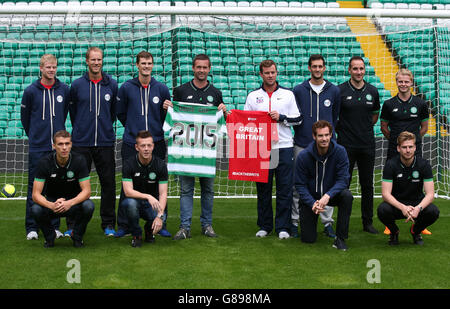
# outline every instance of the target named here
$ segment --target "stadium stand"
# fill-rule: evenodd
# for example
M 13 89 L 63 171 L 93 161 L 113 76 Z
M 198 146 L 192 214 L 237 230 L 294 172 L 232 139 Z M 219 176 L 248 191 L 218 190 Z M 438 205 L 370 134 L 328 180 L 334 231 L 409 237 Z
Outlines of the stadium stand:
M 328 61 L 327 79 L 337 84 L 347 79 L 346 65 L 348 60 L 353 54 L 365 57 L 367 68 L 367 79 L 379 89 L 382 102 L 392 95 L 392 90 L 386 88 L 355 36 L 351 35 L 351 29 L 345 18 L 279 17 L 264 18 L 258 17 L 233 17 L 226 19 L 192 16 L 179 16 L 179 20 L 190 27 L 181 27 L 170 32 L 170 16 L 63 16 L 53 15 L 29 16 L 0 16 L 0 73 L 2 80 L 0 84 L 0 109 L 2 116 L 0 124 L 0 138 L 23 138 L 24 134 L 15 117 L 17 112 L 11 110 L 19 104 L 23 90 L 39 73 L 38 65 L 40 56 L 45 53 L 54 53 L 59 59 L 58 78 L 69 83 L 85 72 L 84 52 L 89 45 L 97 45 L 104 49 L 104 70 L 116 77 L 120 85 L 136 73 L 133 55 L 145 48 L 154 54 L 156 62 L 153 72 L 154 77 L 171 87 L 191 79 L 191 57 L 198 53 L 206 53 L 211 56 L 213 68 L 211 78 L 224 93 L 224 100 L 229 108 L 242 108 L 247 91 L 259 86 L 258 63 L 269 56 L 279 63 L 279 80 L 283 86 L 292 87 L 309 76 L 306 65 L 309 54 L 322 53 Z M 377 18 L 377 27 L 381 33 L 389 33 L 383 38 L 400 66 L 408 67 L 419 77 L 416 81 L 418 91 L 431 101 L 436 95 L 435 88 L 433 34 L 430 29 L 423 29 L 432 24 L 431 20 L 417 20 L 417 24 L 400 19 Z M 334 1 L 175 1 L 175 6 L 276 7 L 339 7 L 339 3 Z M 450 0 L 384 1 L 368 1 L 367 6 L 373 8 L 449 9 Z M 170 1 L 81 1 L 81 6 L 169 6 Z M 7 7 L 61 5 L 69 1 L 2 1 L 0 5 Z M 267 32 L 271 34 L 284 33 L 278 40 L 255 40 L 250 36 L 253 32 L 261 34 Z M 440 85 L 440 97 L 449 98 L 448 80 Z M 218 33 L 238 33 L 250 33 L 249 37 L 221 37 Z M 177 62 L 177 74 L 171 74 L 174 58 Z M 449 64 L 442 64 L 439 69 L 449 71 Z M 289 37 L 289 33 L 303 34 Z M 414 36 L 414 43 L 407 36 Z M 375 132 L 381 134 L 378 125 Z M 448 32 L 440 34 L 449 36 Z M 418 28 L 416 32 L 409 31 Z

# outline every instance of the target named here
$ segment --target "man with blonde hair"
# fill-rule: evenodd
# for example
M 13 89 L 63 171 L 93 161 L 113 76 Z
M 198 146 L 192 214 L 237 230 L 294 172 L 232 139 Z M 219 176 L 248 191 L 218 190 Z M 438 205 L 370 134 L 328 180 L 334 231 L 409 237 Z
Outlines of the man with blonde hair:
M 416 135 L 416 145 L 417 155 L 422 156 L 422 145 L 421 141 L 428 129 L 428 120 L 429 116 L 428 107 L 424 100 L 412 94 L 411 89 L 413 86 L 413 76 L 410 70 L 402 69 L 396 73 L 396 81 L 398 89 L 398 94 L 394 97 L 386 101 L 383 105 L 380 117 L 381 119 L 381 130 L 383 134 L 389 141 L 387 159 L 391 158 L 397 154 L 397 138 L 400 132 L 407 131 Z
M 406 131 L 413 133 L 416 138 L 416 155 L 422 156 L 422 138 L 428 130 L 428 121 L 429 113 L 427 104 L 420 97 L 412 95 L 411 88 L 413 85 L 413 75 L 410 70 L 402 68 L 396 74 L 396 81 L 398 89 L 398 94 L 384 103 L 381 111 L 380 120 L 381 130 L 383 134 L 389 141 L 386 161 L 398 154 L 397 149 L 397 137 L 401 132 Z M 383 233 L 389 234 L 387 227 Z M 424 233 L 430 233 L 427 229 Z
M 69 87 L 56 78 L 57 66 L 57 60 L 55 56 L 51 54 L 45 54 L 41 57 L 40 64 L 40 77 L 29 86 L 25 90 L 22 97 L 21 108 L 21 122 L 25 132 L 28 137 L 29 150 L 28 173 L 28 188 L 26 206 L 25 224 L 27 239 L 38 239 L 38 226 L 32 216 L 30 211 L 33 204 L 32 197 L 32 191 L 34 178 L 38 164 L 41 158 L 52 152 L 53 136 L 57 131 L 65 129 L 65 121 L 67 117 L 69 100 Z M 58 218 L 52 222 L 58 238 L 62 236 L 59 230 L 59 220 Z
M 382 184 L 382 193 L 383 201 L 378 208 L 378 217 L 383 224 L 385 224 L 390 231 L 389 245 L 398 245 L 399 228 L 394 221 L 403 218 L 414 223 L 411 227 L 410 231 L 414 244 L 423 245 L 423 240 L 420 233 L 436 221 L 439 216 L 439 211 L 436 205 L 432 203 L 434 199 L 434 186 L 432 169 L 428 161 L 415 154 L 416 146 L 415 135 L 409 132 L 405 131 L 400 133 L 397 139 L 398 144 L 397 149 L 399 155 L 392 158 L 387 161 L 383 171 Z

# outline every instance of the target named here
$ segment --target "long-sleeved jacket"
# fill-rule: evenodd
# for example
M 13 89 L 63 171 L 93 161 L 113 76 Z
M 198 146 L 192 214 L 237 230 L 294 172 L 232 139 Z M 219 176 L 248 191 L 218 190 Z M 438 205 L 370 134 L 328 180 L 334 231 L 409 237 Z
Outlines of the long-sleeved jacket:
M 277 87 L 270 97 L 263 87 L 261 87 L 253 91 L 248 94 L 244 108 L 244 110 L 259 111 L 277 111 L 280 115 L 278 123 L 278 142 L 272 142 L 272 149 L 293 147 L 293 138 L 291 130 L 292 126 L 296 126 L 300 124 L 302 120 L 302 116 L 297 107 L 294 96 L 291 90 L 278 86 Z
M 319 120 L 325 120 L 332 124 L 333 128 L 335 128 L 339 114 L 340 108 L 340 89 L 329 81 L 324 81 L 326 82 L 320 94 L 317 94 L 311 87 L 308 80 L 294 87 L 293 92 L 299 109 L 303 116 L 303 121 L 301 125 L 294 127 L 294 144 L 299 146 L 305 149 L 312 140 L 312 125 Z
M 69 92 L 69 87 L 65 84 L 56 79 L 54 84 L 50 89 L 46 89 L 41 83 L 39 78 L 29 86 L 25 90 L 22 97 L 21 106 L 21 123 L 29 139 L 29 151 L 33 152 L 42 151 L 52 151 L 53 136 L 57 131 L 65 129 L 65 122 L 67 117 L 70 97 Z
M 166 99 L 170 101 L 170 93 L 168 87 L 152 77 L 149 85 L 146 89 L 142 86 L 138 78 L 131 79 L 127 81 L 120 87 L 118 95 L 117 117 L 124 127 L 123 142 L 132 147 L 135 143 L 135 138 L 138 132 L 142 130 L 148 130 L 152 135 L 155 142 L 162 140 L 164 137 L 164 133 L 162 127 L 164 123 L 166 112 L 163 108 L 163 103 Z
M 296 160 L 295 173 L 295 188 L 299 194 L 301 202 L 312 207 L 315 201 L 320 199 L 324 194 L 328 194 L 332 198 L 343 190 L 348 188 L 349 178 L 349 163 L 347 154 L 344 147 L 331 140 L 328 152 L 323 156 L 319 156 L 315 141 L 311 142 L 304 150 L 300 152 Z
M 69 108 L 69 112 L 72 123 L 73 130 L 72 135 L 72 141 L 75 146 L 90 147 L 98 147 L 113 146 L 115 142 L 115 134 L 113 128 L 113 124 L 115 120 L 116 99 L 118 89 L 117 82 L 108 74 L 102 72 L 102 80 L 97 83 L 91 81 L 87 73 L 73 82 L 70 89 L 71 101 Z

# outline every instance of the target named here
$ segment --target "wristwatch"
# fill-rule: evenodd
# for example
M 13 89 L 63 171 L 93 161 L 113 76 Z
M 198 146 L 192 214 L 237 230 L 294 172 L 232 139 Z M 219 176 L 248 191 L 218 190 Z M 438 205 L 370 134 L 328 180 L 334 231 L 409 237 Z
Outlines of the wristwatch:
M 157 215 L 158 218 L 162 220 L 163 220 L 164 216 L 164 214 L 159 214 L 161 215 Z
M 422 212 L 423 209 L 422 206 L 419 206 L 419 212 Z

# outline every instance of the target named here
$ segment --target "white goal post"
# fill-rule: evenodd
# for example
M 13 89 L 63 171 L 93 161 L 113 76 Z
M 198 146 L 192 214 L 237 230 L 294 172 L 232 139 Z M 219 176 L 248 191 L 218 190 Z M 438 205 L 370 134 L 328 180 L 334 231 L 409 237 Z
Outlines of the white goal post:
M 15 184 L 18 198 L 25 198 L 27 190 L 27 139 L 20 125 L 20 101 L 24 88 L 39 76 L 37 59 L 45 52 L 56 53 L 58 60 L 58 78 L 69 84 L 86 69 L 82 58 L 88 46 L 99 46 L 104 49 L 104 71 L 116 77 L 119 84 L 137 74 L 133 64 L 137 52 L 145 48 L 154 54 L 155 65 L 152 75 L 167 85 L 172 93 L 173 88 L 192 78 L 191 63 L 195 53 L 204 52 L 212 59 L 211 80 L 223 93 L 228 109 L 242 108 L 246 94 L 261 83 L 256 68 L 262 59 L 271 58 L 279 64 L 279 83 L 287 87 L 292 87 L 308 78 L 307 59 L 311 53 L 323 53 L 327 63 L 326 79 L 338 84 L 348 79 L 347 60 L 354 55 L 361 55 L 366 61 L 366 80 L 379 88 L 381 103 L 395 94 L 392 77 L 401 66 L 412 70 L 415 78 L 414 92 L 426 100 L 430 108 L 430 128 L 423 142 L 423 155 L 431 162 L 435 176 L 437 197 L 450 198 L 450 9 L 381 9 L 326 7 L 300 7 L 290 2 L 283 6 L 264 7 L 240 6 L 187 6 L 177 1 L 155 2 L 109 5 L 102 1 L 58 1 L 50 4 L 5 2 L 0 6 L 0 184 Z M 255 184 L 227 180 L 226 142 L 219 156 L 215 190 L 217 197 L 256 197 Z M 378 122 L 375 128 L 377 153 L 374 180 L 376 197 L 381 195 L 381 173 L 387 150 L 387 142 L 381 134 Z M 121 174 L 120 148 L 123 128 L 117 121 L 116 174 Z M 170 196 L 177 197 L 179 188 L 176 176 L 169 181 Z M 94 175 L 92 185 L 94 196 L 101 195 L 98 180 Z M 358 182 L 355 176 L 350 188 L 355 195 L 361 194 Z M 69 119 L 66 123 L 70 131 L 71 125 Z

